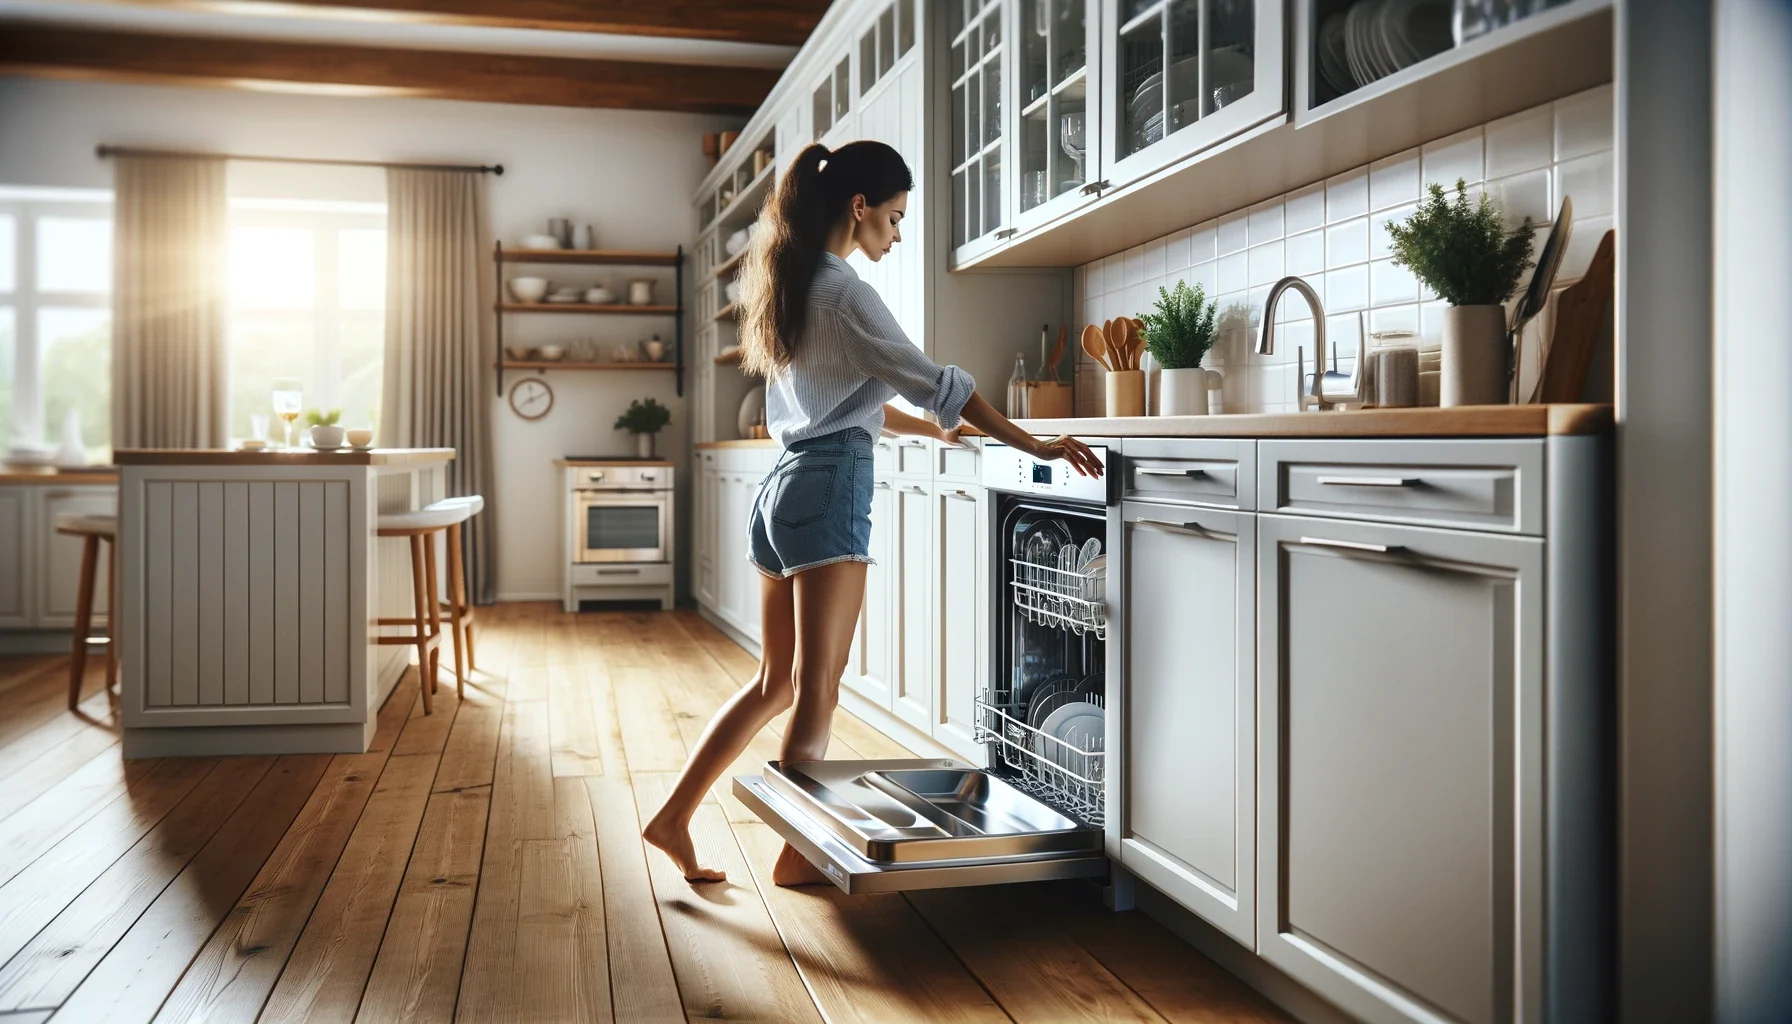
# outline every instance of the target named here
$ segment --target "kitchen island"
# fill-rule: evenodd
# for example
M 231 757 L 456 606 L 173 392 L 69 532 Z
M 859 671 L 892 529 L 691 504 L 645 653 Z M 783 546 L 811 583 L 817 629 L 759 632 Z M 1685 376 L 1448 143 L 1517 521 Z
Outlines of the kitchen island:
M 378 515 L 416 509 L 443 497 L 451 449 L 381 449 L 335 452 L 119 449 L 119 563 L 124 751 L 126 757 L 365 751 L 374 733 L 375 713 L 408 664 L 409 648 L 376 646 L 376 618 L 410 616 L 413 602 L 406 542 L 376 537 Z

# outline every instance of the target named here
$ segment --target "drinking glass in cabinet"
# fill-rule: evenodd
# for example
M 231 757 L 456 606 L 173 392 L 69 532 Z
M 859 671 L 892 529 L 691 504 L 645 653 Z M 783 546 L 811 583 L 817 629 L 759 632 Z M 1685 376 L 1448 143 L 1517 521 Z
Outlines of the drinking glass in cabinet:
M 1000 150 L 996 149 L 985 155 L 984 160 L 985 170 L 983 196 L 984 220 L 984 232 L 991 232 L 1000 228 L 1002 223 L 1001 184 L 1001 163 Z
M 1201 97 L 1204 102 L 1202 114 L 1211 113 L 1251 93 L 1255 83 L 1255 66 L 1254 51 L 1255 35 L 1254 8 L 1251 0 L 1214 0 L 1208 11 L 1206 49 L 1205 82 Z
M 982 144 L 993 143 L 1001 137 L 1001 66 L 999 57 L 984 64 L 982 92 L 984 100 Z

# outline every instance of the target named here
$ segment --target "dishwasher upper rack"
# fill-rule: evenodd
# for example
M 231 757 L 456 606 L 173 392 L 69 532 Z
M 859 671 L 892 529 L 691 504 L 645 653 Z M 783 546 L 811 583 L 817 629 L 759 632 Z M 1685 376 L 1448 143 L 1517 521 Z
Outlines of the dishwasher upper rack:
M 1064 628 L 1078 635 L 1091 632 L 1097 639 L 1106 640 L 1108 621 L 1105 600 L 1105 567 L 1079 572 L 1029 561 L 1023 558 L 1010 557 L 1010 581 L 1013 603 L 1031 622 Z
M 1000 761 L 1015 773 L 1003 776 L 1009 783 L 1091 826 L 1102 827 L 1105 822 L 1105 752 L 1083 750 L 1025 723 L 1025 708 L 1001 706 L 978 696 L 974 741 L 991 745 Z M 1105 707 L 1101 694 L 1090 694 L 1084 699 Z M 1054 760 L 1048 753 L 1056 754 L 1064 763 Z

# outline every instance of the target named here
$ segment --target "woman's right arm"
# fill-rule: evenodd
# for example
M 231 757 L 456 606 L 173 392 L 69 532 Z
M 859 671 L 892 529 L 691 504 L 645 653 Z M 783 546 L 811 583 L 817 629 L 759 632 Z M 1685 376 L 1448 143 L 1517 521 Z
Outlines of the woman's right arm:
M 963 420 L 994 439 L 1040 459 L 1066 460 L 1082 475 L 1099 478 L 1103 471 L 1102 463 L 1082 441 L 1064 434 L 1049 441 L 1041 440 L 1023 430 L 987 402 L 979 392 L 974 392 L 962 409 L 961 416 Z

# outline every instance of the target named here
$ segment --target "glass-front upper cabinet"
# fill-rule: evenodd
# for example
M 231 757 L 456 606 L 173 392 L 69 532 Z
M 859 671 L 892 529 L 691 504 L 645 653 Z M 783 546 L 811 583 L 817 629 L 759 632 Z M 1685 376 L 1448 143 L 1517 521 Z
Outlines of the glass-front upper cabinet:
M 811 104 L 812 141 L 822 141 L 832 133 L 850 132 L 853 94 L 850 55 L 843 55 L 830 73 L 824 76 L 812 91 Z M 836 139 L 832 144 L 837 145 L 842 140 Z
M 1100 133 L 1096 123 L 1103 111 L 1099 100 L 1099 77 L 1091 73 L 1090 53 L 1099 54 L 1099 7 L 1088 0 L 1019 0 L 1011 30 L 1016 63 L 1014 108 L 1019 111 L 1012 147 L 1015 176 L 1015 225 L 1021 232 L 1050 220 L 1092 196 L 1088 186 L 1099 180 Z
M 1128 183 L 1281 114 L 1286 110 L 1284 79 L 1284 4 L 1279 0 L 1104 0 L 1101 67 L 1103 177 L 1112 187 Z
M 1005 226 L 1006 203 L 1003 190 L 1004 0 L 944 0 L 948 27 L 951 91 L 952 243 L 956 262 L 981 254 L 1014 232 Z

